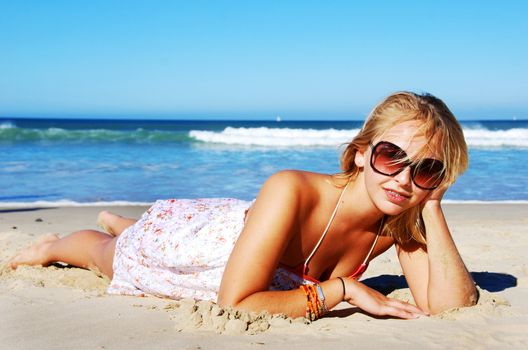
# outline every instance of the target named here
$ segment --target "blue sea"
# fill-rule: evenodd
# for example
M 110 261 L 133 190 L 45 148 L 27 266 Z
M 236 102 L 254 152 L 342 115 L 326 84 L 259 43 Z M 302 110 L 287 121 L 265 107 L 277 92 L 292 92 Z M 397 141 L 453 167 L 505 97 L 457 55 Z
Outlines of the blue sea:
M 283 169 L 300 169 L 317 172 L 334 173 L 339 171 L 339 156 L 345 142 L 349 141 L 359 130 L 363 121 L 246 121 L 118 120 L 16 119 L 0 118 L 0 205 L 87 205 L 95 203 L 147 204 L 163 198 L 228 197 L 251 199 L 256 196 L 261 185 L 269 175 Z M 467 121 L 462 123 L 470 152 L 470 168 L 448 192 L 444 198 L 451 201 L 528 201 L 528 120 L 506 121 Z

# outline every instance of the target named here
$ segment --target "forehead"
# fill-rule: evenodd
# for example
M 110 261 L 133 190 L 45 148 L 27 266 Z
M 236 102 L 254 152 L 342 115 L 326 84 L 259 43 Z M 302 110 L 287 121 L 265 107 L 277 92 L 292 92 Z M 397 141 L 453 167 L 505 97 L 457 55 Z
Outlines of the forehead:
M 420 130 L 421 123 L 417 121 L 407 121 L 395 125 L 382 134 L 376 141 L 388 141 L 397 145 L 407 153 L 409 157 L 413 158 L 419 154 L 420 157 L 425 157 L 438 158 L 437 153 L 433 144 L 432 140 L 428 139 L 421 129 Z

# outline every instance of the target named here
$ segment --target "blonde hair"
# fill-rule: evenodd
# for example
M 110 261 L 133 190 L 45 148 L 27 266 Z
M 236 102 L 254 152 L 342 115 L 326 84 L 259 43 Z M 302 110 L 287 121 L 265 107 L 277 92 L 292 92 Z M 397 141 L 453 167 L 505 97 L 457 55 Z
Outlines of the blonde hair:
M 365 152 L 371 142 L 379 138 L 388 130 L 398 124 L 409 121 L 415 121 L 419 123 L 419 133 L 425 136 L 429 142 L 417 153 L 418 157 L 432 150 L 444 165 L 444 177 L 441 186 L 448 186 L 455 182 L 456 178 L 467 169 L 468 157 L 467 147 L 460 124 L 443 101 L 429 94 L 417 94 L 410 92 L 397 92 L 387 97 L 373 109 L 356 137 L 348 144 L 341 157 L 341 163 L 342 175 L 349 179 L 355 179 L 361 170 L 355 164 L 355 157 L 357 150 Z M 412 239 L 424 244 L 426 235 L 425 228 L 419 206 L 415 206 L 396 216 L 387 217 L 381 234 L 391 236 L 396 242 L 403 243 Z

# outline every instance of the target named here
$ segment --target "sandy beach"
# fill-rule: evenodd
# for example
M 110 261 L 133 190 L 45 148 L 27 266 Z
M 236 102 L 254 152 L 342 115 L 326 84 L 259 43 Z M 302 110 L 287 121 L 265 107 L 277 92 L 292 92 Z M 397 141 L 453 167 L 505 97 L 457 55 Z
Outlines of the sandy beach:
M 377 319 L 359 312 L 347 304 L 342 304 L 327 316 L 311 324 L 276 319 L 267 330 L 254 335 L 227 332 L 220 334 L 202 327 L 182 329 L 176 322 L 183 311 L 175 301 L 149 297 L 144 298 L 106 295 L 105 290 L 109 281 L 90 271 L 63 266 L 39 267 L 21 267 L 15 271 L 6 268 L 5 263 L 19 250 L 46 233 L 57 233 L 62 236 L 81 228 L 97 229 L 96 218 L 98 211 L 105 209 L 130 217 L 138 217 L 146 208 L 141 206 L 24 208 L 0 207 L 0 327 L 0 349 L 43 349 L 69 348 L 92 349 L 168 348 L 181 349 L 287 349 L 324 348 L 338 349 L 390 347 L 394 349 L 469 349 L 528 349 L 528 263 L 526 257 L 528 246 L 528 204 L 444 204 L 445 210 L 455 241 L 481 292 L 479 304 L 475 307 L 449 311 L 439 315 L 408 321 L 392 319 Z M 393 249 L 372 262 L 363 279 L 366 283 L 395 297 L 412 300 Z

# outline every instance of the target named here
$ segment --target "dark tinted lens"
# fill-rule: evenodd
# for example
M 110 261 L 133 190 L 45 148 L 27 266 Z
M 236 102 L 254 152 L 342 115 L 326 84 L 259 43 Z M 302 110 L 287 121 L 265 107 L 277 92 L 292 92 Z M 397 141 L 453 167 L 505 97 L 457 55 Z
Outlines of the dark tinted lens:
M 417 164 L 413 170 L 413 179 L 415 184 L 420 187 L 426 189 L 431 189 L 435 188 L 439 186 L 442 180 L 444 175 L 443 168 L 443 164 L 441 161 L 433 159 L 424 159 Z
M 387 175 L 392 175 L 397 173 L 403 169 L 409 163 L 406 161 L 407 155 L 402 149 L 395 145 L 387 142 L 379 142 L 373 151 L 373 160 L 372 165 L 377 171 Z

